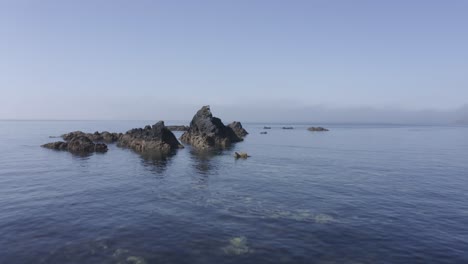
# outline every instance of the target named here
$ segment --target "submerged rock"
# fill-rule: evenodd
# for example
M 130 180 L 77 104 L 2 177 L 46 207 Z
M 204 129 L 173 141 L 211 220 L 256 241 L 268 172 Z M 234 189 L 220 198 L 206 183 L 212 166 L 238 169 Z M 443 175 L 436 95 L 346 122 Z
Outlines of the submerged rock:
M 245 136 L 249 134 L 244 128 L 243 128 L 241 123 L 237 121 L 234 121 L 227 126 L 232 129 L 236 135 L 240 138 L 244 138 Z
M 130 263 L 133 264 L 147 264 L 146 260 L 144 258 L 137 256 L 129 256 L 128 258 L 127 256 L 126 262 L 130 264 Z
M 189 128 L 189 126 L 179 125 L 175 125 L 171 126 L 166 126 L 169 130 L 174 131 L 187 131 Z
M 65 134 L 63 134 L 62 137 L 64 140 L 69 141 L 74 138 L 78 136 L 84 136 L 95 142 L 100 142 L 113 143 L 119 140 L 119 139 L 122 135 L 122 133 L 112 133 L 105 131 L 101 132 L 101 133 L 97 131 L 93 133 L 85 133 L 81 131 L 75 131 Z
M 235 237 L 229 240 L 229 244 L 225 247 L 223 249 L 224 253 L 230 255 L 241 255 L 254 252 L 248 247 L 247 240 L 245 237 Z
M 294 129 L 294 127 L 282 127 L 282 129 L 289 130 Z
M 150 151 L 153 152 L 168 153 L 173 150 L 178 149 L 183 147 L 179 142 L 172 132 L 165 126 L 163 121 L 159 121 L 159 122 L 152 126 L 147 126 L 144 128 L 136 128 L 129 131 L 122 135 L 118 141 L 118 145 L 122 147 L 127 147 L 141 153 Z
M 321 127 L 309 127 L 308 129 L 309 131 L 318 132 L 329 131 L 328 129 Z
M 67 142 L 61 142 L 63 141 L 49 143 L 42 145 L 42 147 L 57 150 L 64 150 L 69 151 L 75 153 L 80 153 L 82 154 L 96 152 L 106 152 L 108 149 L 106 144 L 100 143 L 95 144 L 95 143 L 91 141 L 88 137 L 84 136 L 76 136 Z
M 266 126 L 265 125 L 263 129 L 271 129 L 271 127 Z
M 326 224 L 334 222 L 336 222 L 336 221 L 332 216 L 325 214 L 317 214 L 315 217 L 315 222 L 319 224 Z
M 196 148 L 203 149 L 218 147 L 224 148 L 229 146 L 233 143 L 244 140 L 241 137 L 237 136 L 231 127 L 225 126 L 219 118 L 213 117 L 209 106 L 203 106 L 195 115 L 192 120 L 189 129 L 180 137 L 181 141 L 191 145 Z
M 260 132 L 260 134 L 267 134 L 266 130 L 265 132 Z

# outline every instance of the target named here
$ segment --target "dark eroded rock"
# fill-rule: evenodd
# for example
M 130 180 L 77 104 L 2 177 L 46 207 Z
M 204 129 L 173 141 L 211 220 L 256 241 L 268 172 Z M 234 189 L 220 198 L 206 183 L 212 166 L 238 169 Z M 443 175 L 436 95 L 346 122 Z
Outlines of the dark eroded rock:
M 122 135 L 118 141 L 118 145 L 122 147 L 127 147 L 141 153 L 148 152 L 153 152 L 168 153 L 173 150 L 183 147 L 179 142 L 172 132 L 165 126 L 163 121 L 159 121 L 159 122 L 152 126 L 147 126 L 144 128 L 136 128 L 129 131 Z
M 83 136 L 87 137 L 92 141 L 96 142 L 100 142 L 113 143 L 119 140 L 119 139 L 122 135 L 122 133 L 111 133 L 106 131 L 100 132 L 89 133 L 85 133 L 81 131 L 75 131 L 62 135 L 62 138 L 67 141 L 69 141 L 74 138 L 78 136 Z
M 329 131 L 328 129 L 321 127 L 311 127 L 307 129 L 310 131 L 317 132 Z
M 61 142 L 63 141 L 48 143 L 41 146 L 43 147 L 56 150 L 64 150 L 69 151 L 75 153 L 83 153 L 102 152 L 106 152 L 108 149 L 106 144 L 100 143 L 95 143 L 85 136 L 81 135 L 75 137 L 71 139 L 67 142 Z
M 57 142 L 53 142 L 42 145 L 41 147 L 57 150 L 68 150 L 68 144 L 67 142 L 59 141 Z
M 180 140 L 199 149 L 204 149 L 216 147 L 225 148 L 236 142 L 242 141 L 242 138 L 236 135 L 232 128 L 225 126 L 219 118 L 213 117 L 209 106 L 203 106 L 195 115 L 191 121 L 189 129 L 181 136 Z
M 237 121 L 234 121 L 227 126 L 230 127 L 239 138 L 244 138 L 247 134 L 248 136 L 248 132 L 243 128 L 241 123 Z

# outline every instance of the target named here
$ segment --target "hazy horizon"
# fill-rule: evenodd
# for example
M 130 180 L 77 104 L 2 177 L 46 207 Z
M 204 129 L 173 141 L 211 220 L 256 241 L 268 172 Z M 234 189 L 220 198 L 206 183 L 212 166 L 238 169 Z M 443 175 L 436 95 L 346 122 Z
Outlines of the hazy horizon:
M 0 90 L 0 120 L 189 120 L 202 105 L 211 105 L 214 114 L 224 121 L 266 122 L 379 123 L 437 124 L 468 123 L 468 26 L 468 1 L 393 1 L 389 2 L 361 1 L 231 1 L 97 1 L 20 0 L 0 2 L 0 35 L 5 41 L 0 42 Z
M 252 108 L 246 108 L 241 105 L 222 106 L 216 105 L 210 105 L 214 116 L 220 117 L 224 123 L 235 121 L 239 121 L 247 123 L 273 123 L 348 124 L 386 124 L 431 125 L 445 125 L 468 124 L 468 105 L 452 111 L 437 111 L 428 109 L 416 111 L 404 110 L 392 108 L 385 109 L 385 108 L 380 109 L 367 107 L 347 108 L 331 108 L 320 106 L 288 108 L 273 108 L 268 106 Z M 161 120 L 183 124 L 190 122 L 194 114 L 201 107 L 195 106 L 180 105 L 180 107 L 174 106 L 168 109 L 164 109 L 146 114 L 142 113 L 136 114 L 144 118 L 131 117 L 125 114 L 125 112 L 116 113 L 115 116 L 101 116 L 100 118 L 82 119 L 78 117 L 81 112 L 76 114 L 76 118 L 68 118 L 65 116 L 58 116 L 54 118 L 0 118 L 0 120 L 7 121 L 108 121 L 157 121 Z M 305 113 L 310 113 L 310 118 L 301 116 Z

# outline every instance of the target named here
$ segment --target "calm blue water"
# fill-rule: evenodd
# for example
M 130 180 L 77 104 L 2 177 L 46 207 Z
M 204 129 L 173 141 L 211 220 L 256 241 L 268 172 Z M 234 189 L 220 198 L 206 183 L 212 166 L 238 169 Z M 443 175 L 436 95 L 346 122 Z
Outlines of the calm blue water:
M 228 151 L 200 155 L 188 147 L 163 160 L 146 157 L 110 144 L 108 153 L 81 157 L 41 148 L 41 144 L 56 140 L 48 137 L 75 130 L 123 132 L 134 127 L 142 127 L 150 122 L 111 122 L 107 121 L 79 122 L 28 122 L 0 121 L 0 263 L 275 263 L 468 263 L 468 127 L 398 126 L 349 126 L 329 125 L 330 133 L 314 133 L 306 131 L 304 126 L 296 126 L 296 130 L 280 130 L 278 124 L 264 136 L 259 134 L 265 124 L 244 125 L 251 134 L 244 141 Z M 247 151 L 252 157 L 246 160 L 234 160 L 233 151 Z

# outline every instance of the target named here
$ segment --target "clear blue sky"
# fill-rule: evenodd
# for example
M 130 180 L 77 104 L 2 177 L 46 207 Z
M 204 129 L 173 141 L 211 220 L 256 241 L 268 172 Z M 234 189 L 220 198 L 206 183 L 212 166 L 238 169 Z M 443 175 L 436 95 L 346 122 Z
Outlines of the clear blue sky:
M 287 110 L 292 107 L 306 108 L 319 106 L 340 109 L 365 107 L 413 110 L 430 109 L 447 112 L 468 103 L 468 1 L 394 0 L 390 1 L 332 0 L 312 1 L 241 0 L 235 1 L 158 1 L 82 0 L 78 1 L 56 0 L 5 0 L 0 2 L 0 118 L 101 119 L 152 119 L 154 115 L 164 119 L 187 119 L 200 105 L 211 104 L 233 117 L 236 105 L 245 109 L 272 108 Z M 311 113 L 304 113 L 304 121 Z

